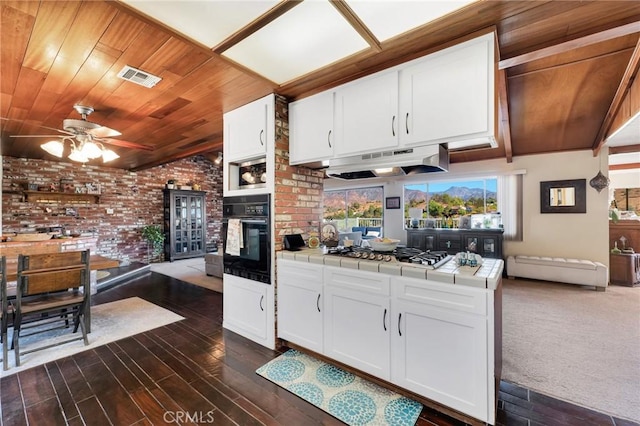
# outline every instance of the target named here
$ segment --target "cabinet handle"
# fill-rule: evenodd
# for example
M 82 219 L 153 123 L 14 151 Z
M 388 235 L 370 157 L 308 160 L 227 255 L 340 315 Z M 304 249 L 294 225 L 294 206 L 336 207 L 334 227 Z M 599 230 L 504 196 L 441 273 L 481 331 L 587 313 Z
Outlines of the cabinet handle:
M 383 318 L 383 325 L 384 331 L 387 331 L 386 322 L 387 310 L 385 307 Z
M 264 299 L 264 295 L 262 295 L 260 301 L 260 307 L 261 311 L 264 311 L 263 305 L 262 304 Z
M 392 136 L 395 136 L 395 120 L 396 116 L 394 115 L 392 118 Z
M 402 315 L 400 312 L 398 322 L 398 328 L 399 336 L 402 336 L 401 327 L 401 319 Z
M 321 312 L 319 304 L 320 299 L 321 295 L 322 294 L 318 294 L 317 301 L 317 308 L 318 312 Z
M 259 139 L 262 146 L 264 146 L 263 136 L 264 132 L 264 129 L 260 131 Z
M 405 121 L 406 133 L 409 134 L 408 123 L 408 121 L 409 113 L 406 113 Z
M 328 139 L 327 137 L 328 142 L 328 146 L 331 148 L 332 147 L 331 143 L 331 139 L 330 139 L 332 132 L 332 131 L 331 129 L 328 133 Z

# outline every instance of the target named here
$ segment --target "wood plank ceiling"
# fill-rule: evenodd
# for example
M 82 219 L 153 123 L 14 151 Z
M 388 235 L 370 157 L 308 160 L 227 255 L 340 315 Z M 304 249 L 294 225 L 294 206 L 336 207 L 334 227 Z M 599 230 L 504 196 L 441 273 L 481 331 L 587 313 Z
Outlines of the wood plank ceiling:
M 273 91 L 294 100 L 446 47 L 480 30 L 496 29 L 500 53 L 499 76 L 500 114 L 499 148 L 451 154 L 453 163 L 492 158 L 511 160 L 513 156 L 572 150 L 598 149 L 611 129 L 609 116 L 616 113 L 615 98 L 629 87 L 638 70 L 638 59 L 634 52 L 640 36 L 640 1 L 481 1 L 385 42 L 369 41 L 371 47 L 345 60 L 280 86 L 220 56 L 221 46 L 227 47 L 252 33 L 252 26 L 261 25 L 292 8 L 296 2 L 283 2 L 253 24 L 230 37 L 216 49 L 207 48 L 118 2 L 106 1 L 0 1 L 0 117 L 2 154 L 17 157 L 56 159 L 39 148 L 48 138 L 15 138 L 11 135 L 54 135 L 66 118 L 80 119 L 73 104 L 89 105 L 95 109 L 88 120 L 122 132 L 112 147 L 121 157 L 108 165 L 136 171 L 197 154 L 212 155 L 222 149 L 222 114 Z M 125 64 L 159 76 L 164 80 L 150 90 L 116 77 Z M 348 11 L 341 2 L 334 2 L 338 11 Z

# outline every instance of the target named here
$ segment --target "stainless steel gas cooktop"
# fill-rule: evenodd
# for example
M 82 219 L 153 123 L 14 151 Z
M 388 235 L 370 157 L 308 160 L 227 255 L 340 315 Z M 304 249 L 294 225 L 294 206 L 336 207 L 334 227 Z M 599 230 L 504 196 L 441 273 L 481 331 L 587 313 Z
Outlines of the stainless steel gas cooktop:
M 436 269 L 454 258 L 444 251 L 424 251 L 414 248 L 398 248 L 394 251 L 388 252 L 375 251 L 370 248 L 350 247 L 347 248 L 339 247 L 328 249 L 327 255 L 348 257 L 356 259 L 375 261 L 380 262 L 403 263 L 407 263 L 418 266 L 423 266 L 432 269 Z

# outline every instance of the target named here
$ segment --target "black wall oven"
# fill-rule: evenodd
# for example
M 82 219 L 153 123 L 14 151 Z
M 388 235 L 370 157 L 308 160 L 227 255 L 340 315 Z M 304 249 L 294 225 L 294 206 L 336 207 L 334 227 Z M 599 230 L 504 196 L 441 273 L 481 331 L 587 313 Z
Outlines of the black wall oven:
M 223 224 L 222 231 L 224 246 L 223 256 L 224 273 L 233 275 L 264 283 L 271 284 L 270 194 L 257 194 L 255 195 L 223 197 Z

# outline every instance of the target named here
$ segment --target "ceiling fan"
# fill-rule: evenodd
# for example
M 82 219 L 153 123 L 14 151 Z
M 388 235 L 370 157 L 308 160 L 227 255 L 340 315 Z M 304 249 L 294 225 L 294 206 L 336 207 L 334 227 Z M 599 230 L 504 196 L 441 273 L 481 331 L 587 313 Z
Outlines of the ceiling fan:
M 119 158 L 118 154 L 112 150 L 105 148 L 104 144 L 137 149 L 154 150 L 151 146 L 115 139 L 113 137 L 122 135 L 119 131 L 110 128 L 87 120 L 87 116 L 94 112 L 94 108 L 81 105 L 74 105 L 74 109 L 81 115 L 81 119 L 63 119 L 63 130 L 41 126 L 41 127 L 57 131 L 62 134 L 54 135 L 14 135 L 10 137 L 21 138 L 46 137 L 60 138 L 43 143 L 40 147 L 47 152 L 59 158 L 63 157 L 65 141 L 69 141 L 71 146 L 71 152 L 67 157 L 73 161 L 85 163 L 93 159 L 102 157 L 104 163 Z

